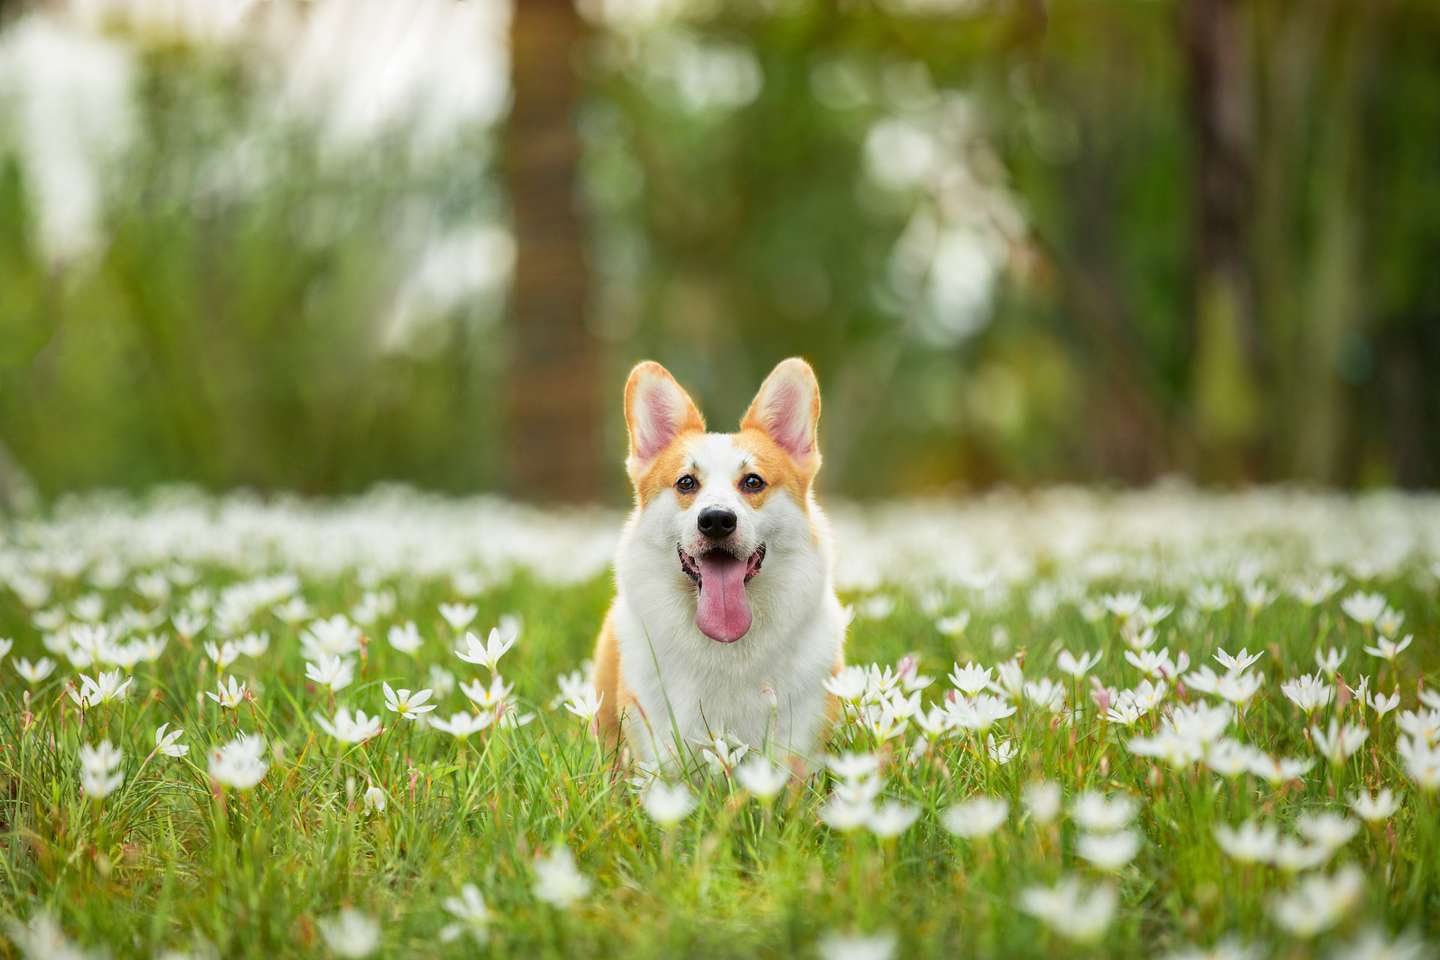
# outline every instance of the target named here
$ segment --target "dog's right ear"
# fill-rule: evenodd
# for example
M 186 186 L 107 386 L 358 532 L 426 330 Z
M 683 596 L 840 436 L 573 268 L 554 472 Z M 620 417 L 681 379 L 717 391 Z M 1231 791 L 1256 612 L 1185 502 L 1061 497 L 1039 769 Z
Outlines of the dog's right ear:
M 624 397 L 625 412 L 629 441 L 629 453 L 626 463 L 627 471 L 633 481 L 638 481 L 658 455 L 680 434 L 693 431 L 704 432 L 705 424 L 700 412 L 686 392 L 663 366 L 653 361 L 643 361 L 633 369 L 627 381 Z

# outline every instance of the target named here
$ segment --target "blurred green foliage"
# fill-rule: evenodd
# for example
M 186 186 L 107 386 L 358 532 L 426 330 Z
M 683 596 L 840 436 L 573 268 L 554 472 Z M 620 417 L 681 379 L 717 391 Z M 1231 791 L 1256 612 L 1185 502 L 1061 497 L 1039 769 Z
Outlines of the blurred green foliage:
M 766 7 L 714 6 L 655 22 L 594 22 L 575 58 L 584 83 L 573 113 L 585 144 L 576 177 L 592 274 L 561 279 L 587 317 L 585 409 L 617 456 L 594 466 L 596 496 L 621 491 L 619 391 L 627 365 L 647 355 L 667 363 L 725 429 L 777 358 L 802 353 L 817 365 L 825 396 L 826 485 L 851 495 L 882 495 L 1005 483 L 1145 481 L 1173 471 L 1220 483 L 1291 478 L 1329 484 L 1435 484 L 1440 474 L 1440 177 L 1440 6 L 1421 0 L 1362 6 L 1337 2 L 975 3 L 939 16 L 882 5 L 804 1 Z M 40 252 L 18 136 L 0 142 L 0 439 L 44 491 L 178 479 L 324 492 L 355 489 L 388 477 L 449 489 L 505 486 L 515 454 L 546 462 L 548 437 L 509 429 L 507 406 L 531 375 L 510 349 L 539 322 L 500 286 L 448 303 L 396 341 L 397 307 L 428 237 L 456 225 L 527 216 L 525 186 L 506 183 L 493 162 L 507 130 L 469 128 L 445 152 L 418 160 L 404 143 L 383 141 L 335 162 L 312 129 L 270 126 L 246 53 L 178 45 L 143 48 L 138 145 L 107 173 L 103 248 L 81 262 L 57 264 Z M 241 186 L 213 189 L 207 159 L 233 158 Z

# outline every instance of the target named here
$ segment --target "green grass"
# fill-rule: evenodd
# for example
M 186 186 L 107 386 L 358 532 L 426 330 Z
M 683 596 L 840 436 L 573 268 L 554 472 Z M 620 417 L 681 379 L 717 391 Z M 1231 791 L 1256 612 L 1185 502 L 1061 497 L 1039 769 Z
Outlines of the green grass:
M 349 905 L 379 920 L 381 956 L 809 956 L 830 932 L 893 932 L 900 956 L 1147 956 L 1232 933 L 1287 958 L 1323 951 L 1372 924 L 1440 936 L 1440 803 L 1410 782 L 1395 752 L 1398 713 L 1416 708 L 1416 683 L 1434 684 L 1439 664 L 1434 576 L 1411 560 L 1376 580 L 1351 577 L 1338 595 L 1314 610 L 1285 594 L 1254 615 L 1236 601 L 1220 613 L 1187 613 L 1187 592 L 1167 574 L 1090 579 L 1072 593 L 1075 601 L 1122 588 L 1142 590 L 1147 604 L 1175 603 L 1156 643 L 1204 664 L 1215 647 L 1262 649 L 1263 688 L 1229 734 L 1276 755 L 1316 756 L 1298 712 L 1279 692 L 1281 680 L 1314 670 L 1314 649 L 1334 645 L 1348 652 L 1341 676 L 1402 692 L 1401 708 L 1383 717 L 1333 705 L 1320 713 L 1366 723 L 1370 740 L 1343 765 L 1317 764 L 1301 781 L 1275 788 L 1247 774 L 1228 781 L 1197 765 L 1175 770 L 1128 753 L 1125 740 L 1156 727 L 1159 710 L 1130 731 L 1099 722 L 1082 685 L 1073 726 L 1026 702 L 996 729 L 1020 750 L 1010 764 L 994 765 L 974 737 L 956 736 L 915 764 L 904 759 L 916 729 L 883 746 L 848 724 L 835 732 L 831 750 L 880 750 L 889 796 L 921 807 L 920 820 L 896 840 L 830 830 L 816 816 L 832 788 L 828 773 L 795 783 L 767 807 L 719 775 L 691 774 L 699 808 L 668 834 L 645 815 L 622 759 L 604 750 L 582 721 L 554 705 L 557 675 L 580 666 L 612 592 L 605 576 L 560 586 L 523 572 L 503 575 L 472 599 L 482 628 L 513 612 L 525 620 L 520 640 L 500 667 L 534 722 L 519 729 L 489 729 L 463 743 L 384 712 L 380 683 L 424 688 L 428 666 L 441 663 L 462 679 L 486 675 L 448 652 L 454 638 L 436 604 L 459 597 L 447 578 L 390 576 L 368 586 L 393 591 L 397 607 L 373 626 L 353 684 L 336 701 L 383 715 L 385 732 L 362 746 L 341 745 L 318 729 L 312 714 L 331 711 L 329 695 L 306 684 L 297 629 L 264 612 L 252 624 L 271 633 L 270 652 L 230 667 L 257 695 L 233 713 L 200 696 L 217 678 L 200 642 L 173 638 L 158 662 L 139 664 L 126 700 L 79 712 L 63 691 L 75 671 L 65 664 L 29 694 L 10 661 L 41 655 L 41 631 L 15 591 L 0 588 L 0 633 L 17 641 L 0 670 L 0 915 L 52 914 L 72 940 L 122 956 L 152 956 L 208 941 L 225 957 L 325 956 L 317 920 Z M 930 580 L 881 587 L 899 600 L 886 620 L 857 619 L 847 645 L 851 663 L 892 663 L 913 652 L 936 681 L 925 702 L 943 696 L 952 661 L 992 664 L 1021 653 L 1027 676 L 1062 679 L 1073 704 L 1077 689 L 1052 666 L 1059 649 L 1104 651 L 1095 673 L 1113 687 L 1136 683 L 1113 617 L 1087 621 L 1076 601 L 1032 610 L 1031 587 L 1065 583 L 1069 571 L 1053 564 L 995 590 L 941 586 L 942 609 L 973 612 L 962 636 L 943 637 L 919 600 Z M 1355 788 L 1393 787 L 1404 803 L 1387 824 L 1362 827 L 1322 872 L 1357 864 L 1367 879 L 1361 900 L 1318 942 L 1299 941 L 1275 924 L 1269 903 L 1296 881 L 1272 866 L 1245 866 L 1224 856 L 1212 828 L 1255 816 L 1285 826 L 1307 811 L 1339 810 Z M 1070 944 L 1018 909 L 1021 890 L 1074 874 L 1090 885 L 1108 881 L 1073 852 L 1079 828 L 1067 818 L 1042 827 L 1023 813 L 1022 787 L 1042 777 L 1060 783 L 1067 800 L 1087 788 L 1137 797 L 1142 849 L 1113 879 L 1121 907 L 1097 944 Z M 1339 612 L 1338 599 L 1359 588 L 1382 591 L 1417 640 L 1390 668 L 1362 653 L 1367 631 Z M 279 754 L 254 791 L 219 790 L 207 776 L 206 752 L 238 731 L 262 733 Z M 569 909 L 553 908 L 533 895 L 535 854 L 563 840 L 593 884 L 589 896 Z M 137 567 L 97 588 L 93 565 L 79 575 L 30 569 L 54 587 L 47 608 L 99 591 L 110 616 L 126 605 L 153 610 L 132 588 Z M 1008 822 L 989 840 L 964 841 L 945 832 L 939 816 L 952 803 L 978 793 L 1011 801 Z M 103 801 L 86 798 L 79 783 L 78 746 L 108 738 L 124 750 L 125 783 Z M 441 903 L 472 882 L 492 911 L 487 945 L 439 940 L 449 918 Z M 367 590 L 354 573 L 303 576 L 300 590 L 317 616 L 351 610 Z M 178 587 L 161 612 L 177 609 L 196 591 L 217 591 L 258 571 L 202 565 L 194 587 Z M 383 641 L 386 624 L 417 622 L 426 644 L 413 660 Z M 145 759 L 162 722 L 183 727 L 189 756 Z M 9 570 L 43 555 L 16 530 Z M 386 811 L 367 815 L 360 794 L 373 783 L 389 794 Z M 441 700 L 445 716 L 466 704 L 458 689 Z M 1318 568 L 1288 545 L 1293 570 Z M 0 957 L 20 955 L 0 938 Z

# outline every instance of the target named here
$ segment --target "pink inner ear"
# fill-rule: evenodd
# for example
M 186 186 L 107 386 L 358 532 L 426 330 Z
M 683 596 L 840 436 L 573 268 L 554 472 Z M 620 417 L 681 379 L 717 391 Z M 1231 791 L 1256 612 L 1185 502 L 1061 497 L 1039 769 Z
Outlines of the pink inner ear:
M 639 428 L 636 440 L 636 452 L 641 460 L 649 460 L 659 454 L 673 439 L 678 429 L 679 414 L 672 403 L 667 390 L 662 386 L 656 385 L 644 391 L 640 404 L 641 409 L 637 424 Z
M 811 432 L 808 399 L 800 386 L 792 382 L 785 382 L 775 386 L 765 404 L 765 422 L 772 438 L 793 456 L 801 457 L 809 454 L 813 448 L 813 436 Z

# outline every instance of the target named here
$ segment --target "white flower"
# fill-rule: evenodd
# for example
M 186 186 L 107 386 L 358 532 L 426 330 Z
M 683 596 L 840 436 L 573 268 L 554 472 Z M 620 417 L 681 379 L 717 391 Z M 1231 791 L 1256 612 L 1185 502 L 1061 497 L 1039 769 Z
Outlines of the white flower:
M 1062 802 L 1061 788 L 1057 783 L 1050 781 L 1038 781 L 1027 784 L 1023 792 L 1023 801 L 1032 820 L 1039 825 L 1044 825 L 1053 821 L 1060 811 Z
M 1095 833 L 1115 832 L 1126 828 L 1134 818 L 1137 808 L 1136 802 L 1127 795 L 1119 794 L 1111 796 L 1095 791 L 1084 791 L 1073 800 L 1070 809 L 1070 815 L 1082 828 Z
M 1373 795 L 1366 791 L 1357 792 L 1350 800 L 1350 808 L 1365 821 L 1373 823 L 1389 819 L 1399 808 L 1400 802 L 1389 787 L 1381 789 L 1378 794 Z
M 354 661 L 337 656 L 323 656 L 316 662 L 306 662 L 306 678 L 323 687 L 327 687 L 333 692 L 337 692 L 347 687 L 353 682 L 354 672 Z
M 542 856 L 537 858 L 534 865 L 536 877 L 534 893 L 541 900 L 559 908 L 565 908 L 588 895 L 591 887 L 590 881 L 578 869 L 572 854 L 564 844 L 556 844 L 548 857 Z
M 1296 831 L 1307 840 L 1332 851 L 1349 842 L 1360 829 L 1360 825 L 1355 821 L 1331 811 L 1303 814 L 1296 820 L 1295 827 Z
M 1097 651 L 1082 654 L 1078 658 L 1067 649 L 1062 649 L 1057 660 L 1057 666 L 1060 671 L 1070 676 L 1077 678 L 1083 677 L 1091 669 L 1099 663 L 1103 655 Z
M 356 710 L 353 715 L 347 707 L 340 707 L 332 720 L 316 713 L 315 719 L 318 726 L 329 735 L 343 743 L 361 743 L 378 735 L 381 731 L 381 719 L 377 716 L 369 716 L 362 710 Z
M 1314 607 L 1323 603 L 1336 593 L 1344 585 L 1344 581 L 1332 572 L 1325 572 L 1319 576 L 1306 580 L 1294 580 L 1290 586 L 1290 593 L 1305 606 Z
M 459 631 L 469 624 L 477 614 L 478 609 L 475 605 L 463 603 L 440 603 L 439 608 L 440 614 L 453 630 Z
M 403 688 L 397 691 L 386 682 L 381 683 L 388 711 L 399 714 L 402 719 L 415 720 L 420 716 L 436 709 L 436 705 L 428 703 L 433 691 L 427 689 L 413 691 Z
M 645 792 L 642 799 L 642 804 L 647 814 L 663 828 L 673 827 L 690 814 L 695 809 L 697 801 L 688 786 L 682 783 L 672 784 L 656 780 Z
M 301 634 L 301 653 L 308 660 L 319 660 L 326 656 L 343 657 L 358 653 L 361 645 L 361 631 L 342 614 L 336 614 L 330 618 L 313 621 Z
M 1299 778 L 1313 767 L 1315 761 L 1311 758 L 1284 758 L 1272 757 L 1259 750 L 1254 750 L 1251 754 L 1249 770 L 1252 774 L 1274 785 L 1279 785 Z
M 1281 690 L 1285 697 L 1307 714 L 1311 713 L 1328 705 L 1331 701 L 1333 694 L 1333 688 L 1321 680 L 1318 675 L 1305 674 L 1281 684 Z
M 478 707 L 488 710 L 496 710 L 504 703 L 513 691 L 513 685 L 507 685 L 499 673 L 494 673 L 488 685 L 482 684 L 478 679 L 469 683 L 460 683 L 460 691 Z
M 1362 932 L 1349 942 L 1339 946 L 1331 955 L 1334 960 L 1429 960 L 1434 953 L 1414 931 L 1407 931 L 1391 939 L 1383 929 L 1371 927 Z
M 488 939 L 489 910 L 477 887 L 467 883 L 461 888 L 460 896 L 446 898 L 442 905 L 449 914 L 456 918 L 456 922 L 447 925 L 441 932 L 441 941 L 450 943 L 465 933 L 469 933 L 477 945 L 483 945 Z
M 1260 950 L 1235 938 L 1228 937 L 1220 940 L 1209 948 L 1185 947 L 1167 954 L 1163 960 L 1261 960 L 1263 955 Z
M 1225 853 L 1233 859 L 1242 863 L 1269 863 L 1274 857 L 1278 840 L 1278 833 L 1274 827 L 1252 820 L 1247 820 L 1236 828 L 1216 823 L 1213 829 L 1217 842 Z
M 387 634 L 388 643 L 394 649 L 402 653 L 413 656 L 420 650 L 423 642 L 415 623 L 412 621 L 408 621 L 403 624 L 389 627 Z
M 940 618 L 935 621 L 936 630 L 943 635 L 949 637 L 956 637 L 963 634 L 971 619 L 970 611 L 962 611 L 954 615 Z
M 1347 656 L 1347 651 L 1339 650 L 1333 646 L 1325 650 L 1316 649 L 1313 654 L 1318 667 L 1332 679 Z
M 265 743 L 258 735 L 240 735 L 234 740 L 210 752 L 209 771 L 212 778 L 221 784 L 238 789 L 250 789 L 262 780 L 268 769 L 268 764 L 264 761 Z
M 853 934 L 830 933 L 818 942 L 817 951 L 821 960 L 894 960 L 897 943 L 895 935 L 888 933 L 881 933 L 868 936 Z
M 1214 772 L 1224 777 L 1234 777 L 1250 770 L 1254 753 L 1253 748 L 1229 738 L 1222 738 L 1209 745 L 1205 758 L 1206 765 Z
M 42 683 L 54 670 L 57 664 L 51 658 L 42 657 L 33 663 L 26 658 L 17 658 L 13 665 L 17 673 L 28 683 L 32 685 Z
M 1244 648 L 1232 656 L 1222 649 L 1218 648 L 1213 655 L 1214 659 L 1232 673 L 1240 673 L 1245 671 L 1263 656 L 1264 651 L 1258 651 L 1253 654 L 1249 653 L 1248 649 Z
M 1401 698 L 1397 690 L 1387 697 L 1382 695 L 1378 691 L 1369 695 L 1368 703 L 1378 716 L 1383 716 L 1398 707 Z
M 966 730 L 981 732 L 988 730 L 999 720 L 1013 715 L 1017 711 L 1014 705 L 998 697 L 987 694 L 982 694 L 972 698 L 960 698 L 947 702 L 946 709 L 952 723 L 955 727 Z
M 726 775 L 742 760 L 749 750 L 749 745 L 730 736 L 723 730 L 716 730 L 709 739 L 694 741 L 703 747 L 701 755 L 714 773 Z
M 1334 926 L 1354 905 L 1360 898 L 1364 888 L 1364 876 L 1359 867 L 1348 866 L 1329 876 L 1315 874 L 1300 879 L 1291 891 L 1275 896 L 1271 902 L 1272 915 L 1279 925 L 1295 936 L 1312 937 Z
M 1368 730 L 1363 726 L 1355 724 L 1347 724 L 1342 728 L 1332 717 L 1327 731 L 1323 731 L 1317 726 L 1311 726 L 1310 731 L 1317 750 L 1334 764 L 1342 763 L 1352 755 L 1361 747 L 1368 737 Z
M 93 798 L 102 799 L 111 793 L 121 785 L 124 779 L 124 773 L 118 769 L 122 761 L 122 753 L 106 739 L 96 746 L 80 745 L 79 756 L 81 764 L 81 783 L 83 791 Z
M 443 698 L 455 689 L 456 683 L 453 674 L 439 665 L 430 665 L 428 676 L 428 684 L 434 691 L 437 696 Z
M 842 795 L 837 790 L 818 811 L 818 818 L 829 828 L 841 833 L 848 833 L 868 823 L 874 811 L 873 799 L 867 797 L 851 798 Z
M 910 827 L 919 816 L 920 811 L 917 806 L 893 801 L 887 801 L 871 810 L 866 825 L 873 834 L 882 838 L 892 838 L 898 836 Z
M 1135 830 L 1123 830 L 1115 833 L 1105 834 L 1084 833 L 1076 840 L 1076 851 L 1077 855 L 1093 864 L 1099 869 L 1112 872 L 1118 870 L 1131 862 L 1140 849 L 1140 836 Z
M 1215 692 L 1223 699 L 1238 706 L 1242 706 L 1250 701 L 1260 689 L 1263 684 L 1263 679 L 1259 674 L 1239 673 L 1228 673 L 1218 680 Z
M 352 908 L 345 908 L 335 914 L 317 919 L 316 924 L 328 948 L 337 955 L 348 960 L 359 960 L 372 954 L 379 944 L 380 927 L 377 921 L 368 915 Z
M 592 687 L 588 685 L 578 690 L 572 691 L 571 696 L 563 704 L 567 711 L 580 718 L 587 721 L 593 721 L 596 717 L 603 701 L 603 694 L 598 692 Z
M 880 762 L 878 757 L 873 754 L 860 754 L 848 752 L 838 755 L 826 757 L 826 764 L 836 776 L 848 781 L 858 780 L 870 776 L 878 771 Z
M 1386 607 L 1386 602 L 1383 596 L 1373 593 L 1357 592 L 1345 598 L 1341 603 L 1341 610 L 1358 623 L 1368 626 L 1374 625 L 1383 613 Z
M 853 703 L 859 702 L 867 690 L 867 674 L 863 667 L 855 666 L 848 666 L 829 677 L 824 681 L 824 686 L 827 691 L 842 701 Z
M 235 641 L 235 645 L 241 654 L 253 658 L 262 657 L 269 649 L 270 639 L 268 632 L 262 631 L 251 631 Z
M 77 690 L 72 686 L 68 692 L 73 702 L 83 708 L 87 708 L 117 700 L 123 699 L 134 678 L 122 678 L 122 671 L 99 672 L 94 679 L 84 675 L 77 676 L 82 686 Z
M 163 724 L 156 730 L 155 737 L 156 751 L 170 757 L 181 757 L 187 755 L 189 750 L 189 746 L 178 742 L 184 731 L 178 728 L 167 732 L 168 722 Z
M 1046 676 L 1037 681 L 1028 681 L 1024 683 L 1023 690 L 1025 697 L 1035 705 L 1052 713 L 1058 713 L 1064 708 L 1064 688 Z
M 1020 910 L 1040 920 L 1057 933 L 1071 940 L 1088 943 L 1098 941 L 1108 927 L 1118 902 L 1118 897 L 1114 888 L 1108 885 L 1096 886 L 1087 892 L 1075 878 L 1065 878 L 1053 887 L 1034 886 L 1023 891 L 1019 902 Z
M 437 716 L 429 718 L 429 724 L 432 728 L 449 734 L 458 739 L 462 739 L 486 729 L 494 721 L 494 715 L 490 713 L 481 713 L 457 712 L 452 715 L 448 721 Z
M 387 805 L 387 798 L 383 789 L 375 785 L 370 785 L 364 793 L 364 805 L 366 813 L 383 813 Z
M 1417 737 L 1402 737 L 1397 739 L 1396 749 L 1405 765 L 1407 774 L 1424 790 L 1433 791 L 1440 787 L 1440 749 Z
M 988 687 L 991 681 L 991 669 L 982 667 L 972 662 L 962 668 L 957 663 L 948 677 L 954 687 L 968 696 L 975 696 Z
M 942 824 L 951 834 L 968 839 L 980 839 L 990 836 L 1004 824 L 1009 812 L 1008 802 L 1002 798 L 978 796 L 951 806 L 942 814 Z
M 455 650 L 457 657 L 463 661 L 484 666 L 493 672 L 497 669 L 498 663 L 502 656 L 513 647 L 518 637 L 518 621 L 510 621 L 490 630 L 484 643 L 472 632 L 467 632 L 464 637 L 465 650 Z
M 747 760 L 735 769 L 734 776 L 740 786 L 754 796 L 762 800 L 769 800 L 776 796 L 789 780 L 790 775 L 788 770 L 764 757 L 757 755 Z
M 1184 672 L 1190 666 L 1190 657 L 1182 651 L 1173 662 L 1167 646 L 1158 651 L 1148 650 L 1136 650 L 1126 651 L 1125 658 L 1130 664 L 1147 676 L 1158 679 L 1170 679 Z
M 245 699 L 248 692 L 246 685 L 237 681 L 234 677 L 223 678 L 218 682 L 217 692 L 206 691 L 206 696 L 211 699 L 225 709 L 233 709 L 239 706 Z
M 1397 656 L 1411 645 L 1413 639 L 1412 635 L 1407 635 L 1397 642 L 1383 635 L 1379 635 L 1375 646 L 1367 646 L 1363 648 L 1365 653 L 1392 662 Z
M 203 648 L 208 658 L 215 663 L 217 669 L 222 670 L 230 666 L 240 655 L 240 651 L 236 644 L 230 641 L 226 641 L 222 644 L 218 644 L 213 641 L 204 642 Z
M 987 753 L 991 761 L 999 765 L 1005 765 L 1018 755 L 1018 750 L 1015 746 L 1013 740 L 1004 740 L 997 742 L 992 735 L 987 735 L 986 740 Z

